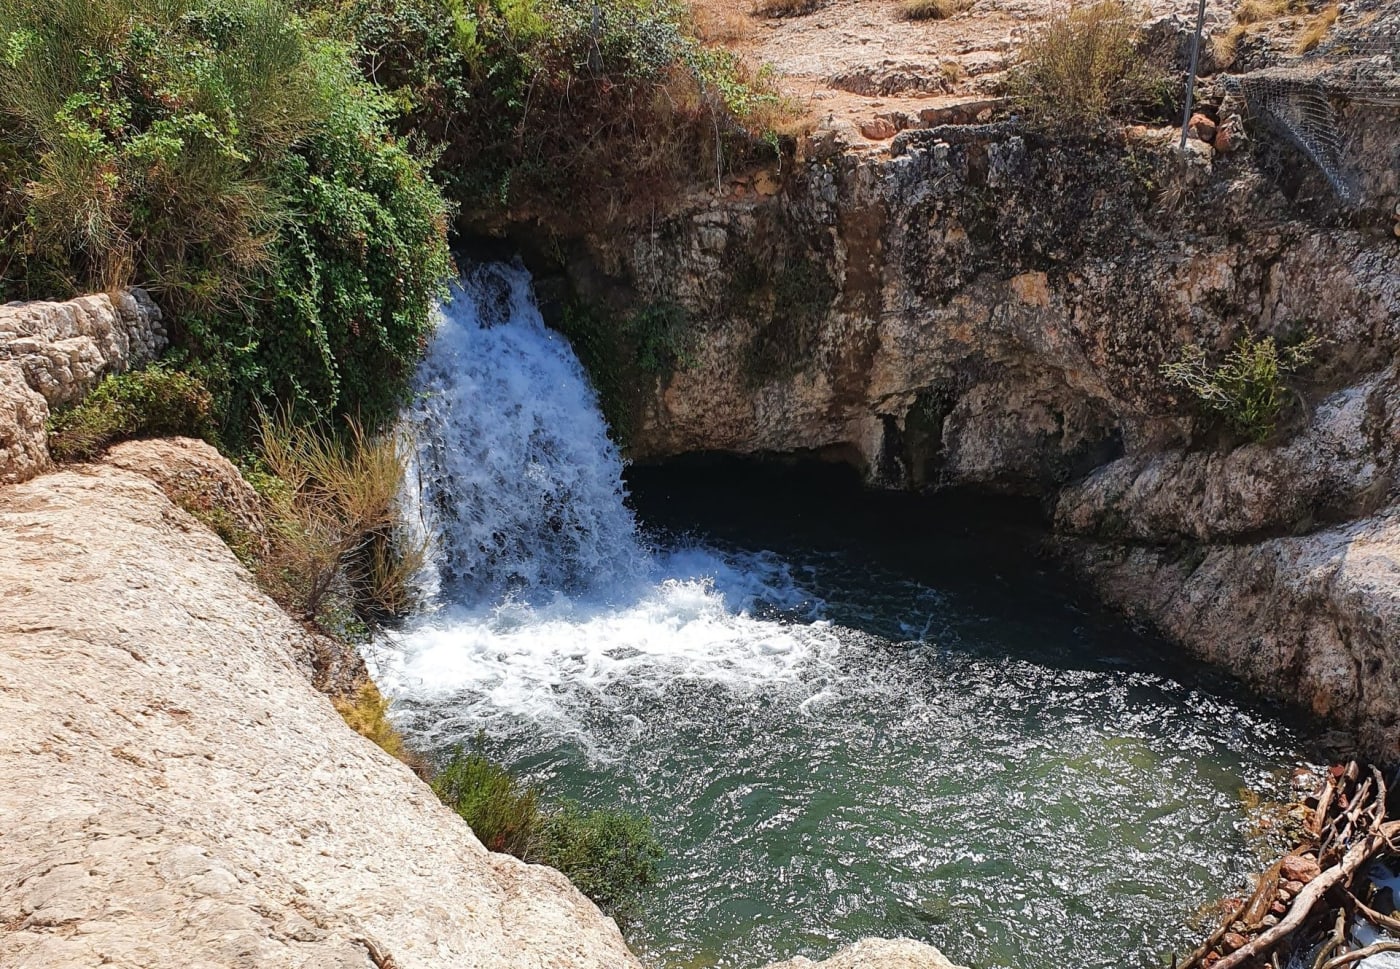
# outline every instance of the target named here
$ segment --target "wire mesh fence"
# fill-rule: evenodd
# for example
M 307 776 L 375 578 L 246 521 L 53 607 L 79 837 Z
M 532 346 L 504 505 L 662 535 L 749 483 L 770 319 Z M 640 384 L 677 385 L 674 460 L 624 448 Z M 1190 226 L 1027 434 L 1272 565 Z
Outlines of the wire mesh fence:
M 1355 15 L 1311 51 L 1294 57 L 1289 63 L 1225 79 L 1229 90 L 1244 104 L 1246 119 L 1262 124 L 1291 142 L 1318 167 L 1341 201 L 1350 204 L 1361 203 L 1363 194 L 1355 174 L 1354 159 L 1348 157 L 1349 135 L 1343 123 L 1343 114 L 1350 105 L 1367 105 L 1400 111 L 1400 3 L 1393 3 L 1384 8 Z

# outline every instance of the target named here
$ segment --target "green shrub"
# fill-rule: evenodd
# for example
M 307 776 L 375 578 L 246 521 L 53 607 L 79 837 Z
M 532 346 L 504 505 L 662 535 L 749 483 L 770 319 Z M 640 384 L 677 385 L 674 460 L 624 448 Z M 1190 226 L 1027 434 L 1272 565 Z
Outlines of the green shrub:
M 575 802 L 564 802 L 545 813 L 537 839 L 538 847 L 536 855 L 539 861 L 561 871 L 587 896 L 606 912 L 624 918 L 634 913 L 640 890 L 655 881 L 662 850 L 648 819 L 616 810 L 585 811 Z
M 1073 5 L 1053 15 L 1023 46 L 1020 62 L 1010 75 L 1009 89 L 1023 110 L 1044 123 L 1097 123 L 1151 99 L 1160 80 L 1150 58 L 1144 56 L 1140 12 L 1120 0 L 1101 0 L 1087 5 Z
M 186 373 L 154 366 L 147 369 L 106 377 L 87 397 L 74 407 L 56 412 L 48 423 L 48 450 L 57 461 L 89 460 L 120 440 L 154 436 L 177 435 L 210 438 L 213 427 L 211 395 L 198 379 Z
M 489 850 L 507 853 L 531 861 L 542 821 L 537 788 L 521 783 L 502 767 L 479 753 L 458 749 L 433 777 L 432 785 L 441 800 L 464 819 L 477 837 Z
M 1286 376 L 1308 365 L 1320 344 L 1318 338 L 1310 337 L 1280 350 L 1272 336 L 1260 339 L 1246 335 L 1237 342 L 1218 365 L 1211 367 L 1206 351 L 1196 343 L 1185 346 L 1179 360 L 1163 365 L 1162 372 L 1170 384 L 1188 390 L 1202 409 L 1223 419 L 1234 431 L 1262 443 L 1273 435 L 1277 421 L 1287 400 Z
M 282 0 L 10 0 L 0 7 L 0 289 L 4 298 L 52 297 L 134 283 L 148 285 L 169 312 L 185 366 L 202 377 L 215 395 L 227 442 L 237 445 L 254 423 L 256 403 L 291 402 L 309 418 L 352 413 L 375 425 L 393 409 L 426 331 L 431 305 L 447 268 L 445 203 L 416 161 L 390 137 L 385 121 L 393 104 L 362 80 L 347 48 L 319 35 Z
M 643 212 L 697 180 L 712 180 L 753 158 L 771 156 L 776 135 L 794 114 L 765 71 L 754 71 L 733 53 L 705 48 L 693 35 L 688 8 L 678 0 L 487 0 L 474 4 L 436 0 L 343 0 L 335 15 L 336 30 L 355 40 L 363 69 L 393 95 L 403 110 L 402 132 L 438 151 L 435 170 L 452 197 L 477 221 L 503 213 L 573 217 L 592 230 L 598 221 Z
M 506 852 L 529 862 L 550 865 L 565 874 L 575 886 L 608 913 L 623 919 L 633 913 L 640 891 L 655 880 L 662 850 L 648 820 L 619 810 L 585 811 L 572 800 L 542 808 L 539 789 L 516 780 L 507 770 L 479 753 L 457 748 L 435 775 L 431 785 L 442 801 L 462 817 L 487 849 Z

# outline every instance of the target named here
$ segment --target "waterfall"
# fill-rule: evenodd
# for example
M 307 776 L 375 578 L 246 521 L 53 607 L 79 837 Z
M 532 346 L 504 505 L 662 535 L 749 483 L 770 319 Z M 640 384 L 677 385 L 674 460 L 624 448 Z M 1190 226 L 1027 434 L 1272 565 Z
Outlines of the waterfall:
M 1288 735 L 1270 722 L 1163 675 L 1131 668 L 1150 646 L 1066 608 L 1033 567 L 1017 578 L 997 555 L 947 586 L 884 568 L 868 548 L 805 544 L 832 525 L 764 506 L 767 539 L 699 527 L 700 539 L 650 532 L 629 510 L 621 459 L 569 343 L 543 325 L 522 267 L 486 264 L 469 270 L 444 306 L 404 419 L 413 442 L 409 511 L 430 539 L 432 607 L 364 647 L 366 661 L 409 742 L 432 757 L 484 734 L 489 751 L 526 777 L 589 807 L 622 805 L 652 816 L 669 854 L 633 941 L 659 964 L 756 965 L 802 952 L 823 953 L 865 935 L 917 935 L 979 965 L 1027 966 L 1055 960 L 1087 965 L 1145 964 L 1176 941 L 1167 925 L 1256 866 L 1239 832 L 1238 789 L 1266 789 L 1272 767 L 1293 760 Z M 917 531 L 892 539 L 900 562 L 942 554 Z M 715 509 L 728 522 L 742 502 L 721 491 Z
M 621 457 L 608 434 L 595 395 L 565 338 L 546 327 L 534 301 L 529 273 L 519 265 L 493 263 L 472 267 L 453 287 L 417 378 L 415 399 L 405 416 L 416 451 L 411 467 L 411 517 L 422 522 L 429 537 L 431 582 L 441 596 L 454 601 L 480 601 L 510 595 L 527 602 L 561 593 L 576 596 L 602 595 L 630 584 L 645 571 L 647 557 L 638 540 L 634 518 L 624 504 Z

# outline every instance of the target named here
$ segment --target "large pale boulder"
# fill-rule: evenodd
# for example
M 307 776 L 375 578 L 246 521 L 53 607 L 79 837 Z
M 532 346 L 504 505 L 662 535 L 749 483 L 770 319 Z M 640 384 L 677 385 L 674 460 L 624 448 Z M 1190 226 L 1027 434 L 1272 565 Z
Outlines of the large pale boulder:
M 488 852 L 412 772 L 348 729 L 304 671 L 307 633 L 257 590 L 227 548 L 141 475 L 108 466 L 83 466 L 0 489 L 0 830 L 0 967 L 287 967 L 536 967 L 622 969 L 638 966 L 614 925 L 555 871 Z

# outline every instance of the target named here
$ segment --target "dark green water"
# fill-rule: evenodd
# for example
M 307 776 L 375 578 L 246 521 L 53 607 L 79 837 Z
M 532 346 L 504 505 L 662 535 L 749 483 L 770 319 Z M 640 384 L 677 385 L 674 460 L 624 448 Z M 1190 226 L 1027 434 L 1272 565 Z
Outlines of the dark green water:
M 799 954 L 819 957 L 865 935 L 907 936 L 935 943 L 954 961 L 972 967 L 1146 967 L 1191 941 L 1184 924 L 1196 907 L 1237 888 L 1260 861 L 1247 840 L 1241 789 L 1282 794 L 1287 770 L 1304 756 L 1304 740 L 1266 710 L 1230 699 L 1232 685 L 1202 676 L 1161 644 L 1078 602 L 1074 588 L 1036 557 L 1034 514 L 1019 506 L 870 498 L 812 468 L 781 472 L 697 465 L 630 475 L 650 559 L 635 583 L 589 595 L 511 597 L 450 607 L 423 623 L 381 670 L 409 731 L 433 747 L 489 732 L 494 753 L 555 792 L 595 805 L 621 805 L 650 814 L 670 854 L 630 939 L 654 966 L 753 966 Z

